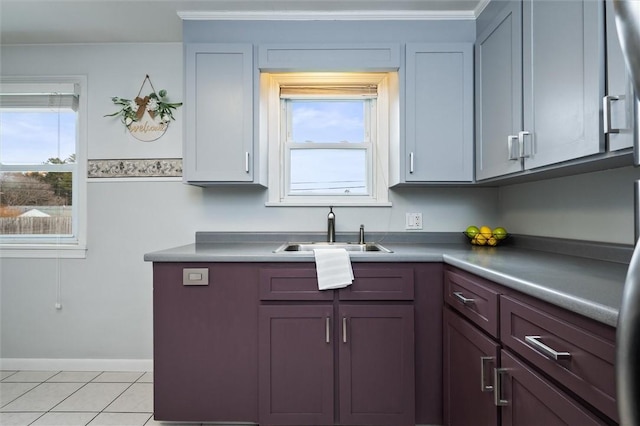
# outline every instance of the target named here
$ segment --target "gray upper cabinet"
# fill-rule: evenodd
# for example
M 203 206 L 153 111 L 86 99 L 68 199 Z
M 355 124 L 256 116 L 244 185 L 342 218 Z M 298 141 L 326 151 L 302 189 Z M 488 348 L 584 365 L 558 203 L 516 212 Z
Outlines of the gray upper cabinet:
M 513 145 L 514 140 L 508 141 L 508 135 L 517 135 L 522 128 L 522 5 L 519 0 L 508 3 L 479 35 L 475 46 L 476 76 L 476 177 L 479 180 L 522 171 L 522 162 L 515 151 L 518 147 Z M 513 153 L 508 152 L 511 144 Z
M 606 7 L 607 67 L 607 94 L 603 100 L 604 132 L 607 138 L 608 150 L 613 151 L 633 147 L 634 141 L 634 122 L 633 118 L 635 105 L 634 94 L 630 78 L 627 72 L 617 33 L 612 1 L 606 0 Z
M 528 169 L 544 166 L 598 153 L 604 150 L 604 140 L 600 131 L 600 107 L 603 94 L 604 28 L 603 3 L 591 0 L 550 2 L 524 0 L 523 7 L 523 75 L 524 134 L 519 135 L 520 144 L 524 143 L 524 167 Z
M 479 36 L 476 47 L 477 87 L 477 133 L 476 178 L 480 180 L 551 165 L 599 153 L 604 151 L 604 138 L 601 132 L 601 101 L 604 91 L 604 22 L 603 3 L 590 0 L 554 2 L 525 0 L 508 2 Z
M 424 44 L 406 44 L 405 131 L 404 160 L 400 162 L 401 173 L 406 183 L 425 182 L 469 182 L 473 180 L 473 45 L 469 43 L 424 43 Z
M 253 48 L 251 44 L 187 44 L 185 48 L 185 118 L 184 163 L 183 180 L 189 183 L 204 185 L 214 183 L 250 183 L 254 181 L 253 157 L 254 113 L 253 90 L 254 86 L 253 69 Z

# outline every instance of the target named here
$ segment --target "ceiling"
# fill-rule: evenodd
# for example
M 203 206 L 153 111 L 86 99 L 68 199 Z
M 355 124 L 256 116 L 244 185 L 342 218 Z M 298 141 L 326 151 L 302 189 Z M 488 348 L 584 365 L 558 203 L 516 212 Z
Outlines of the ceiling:
M 408 19 L 413 16 L 423 19 L 440 19 L 444 18 L 473 19 L 489 0 L 273 0 L 20 0 L 0 0 L 0 44 L 147 42 L 182 42 L 182 20 L 178 13 L 190 19 L 219 18 L 225 19 L 260 18 L 272 19 L 286 15 L 291 19 L 344 19 L 345 15 L 362 19 L 367 16 L 376 19 Z

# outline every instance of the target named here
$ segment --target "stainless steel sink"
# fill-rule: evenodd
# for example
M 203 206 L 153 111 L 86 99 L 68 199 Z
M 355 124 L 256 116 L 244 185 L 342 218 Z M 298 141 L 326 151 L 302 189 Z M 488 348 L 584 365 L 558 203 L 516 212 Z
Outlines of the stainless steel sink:
M 275 253 L 294 252 L 311 252 L 315 249 L 344 249 L 349 252 L 370 252 L 391 253 L 392 251 L 377 243 L 363 243 L 365 244 L 342 242 L 335 242 L 331 243 L 327 242 L 287 242 L 274 250 Z

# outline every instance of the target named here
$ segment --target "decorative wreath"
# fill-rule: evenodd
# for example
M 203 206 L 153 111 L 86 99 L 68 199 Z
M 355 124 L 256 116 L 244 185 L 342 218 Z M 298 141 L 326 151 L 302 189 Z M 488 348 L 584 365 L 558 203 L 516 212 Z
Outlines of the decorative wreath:
M 175 120 L 172 111 L 183 105 L 180 103 L 171 103 L 164 101 L 167 96 L 167 91 L 163 89 L 157 93 L 147 74 L 138 94 L 134 100 L 117 97 L 111 99 L 114 104 L 120 106 L 120 110 L 113 113 L 105 115 L 105 117 L 111 117 L 120 116 L 122 123 L 127 127 L 133 123 L 142 119 L 146 110 L 153 120 L 158 116 L 161 124 L 168 124 L 171 120 Z M 148 95 L 141 98 L 140 95 L 146 81 L 148 81 L 153 91 Z

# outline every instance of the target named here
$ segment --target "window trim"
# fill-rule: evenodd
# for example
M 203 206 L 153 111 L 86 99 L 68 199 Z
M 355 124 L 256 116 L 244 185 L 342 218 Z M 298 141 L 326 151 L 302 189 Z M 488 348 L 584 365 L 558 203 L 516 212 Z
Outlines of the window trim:
M 394 138 L 391 133 L 391 129 L 399 129 L 398 94 L 398 77 L 396 72 L 364 73 L 351 72 L 347 73 L 260 73 L 260 144 L 268 147 L 268 199 L 265 206 L 325 206 L 329 205 L 348 206 L 390 207 L 389 194 L 389 160 L 391 155 L 390 148 Z M 319 85 L 326 84 L 366 83 L 378 86 L 376 125 L 374 129 L 376 134 L 375 145 L 371 151 L 372 159 L 371 195 L 306 196 L 286 196 L 284 192 L 286 188 L 285 175 L 282 170 L 284 166 L 284 148 L 281 142 L 282 107 L 280 96 L 280 86 L 298 84 Z
M 0 258 L 86 258 L 87 244 L 87 144 L 87 114 L 88 108 L 87 77 L 83 75 L 69 75 L 65 76 L 0 76 L 0 85 L 29 85 L 45 87 L 49 84 L 53 85 L 74 84 L 78 87 L 78 112 L 76 151 L 76 160 L 72 187 L 73 195 L 73 206 L 75 213 L 73 218 L 75 235 L 70 237 L 56 236 L 0 236 Z M 23 171 L 30 166 L 0 165 L 0 171 Z M 65 167 L 57 167 L 58 171 Z

